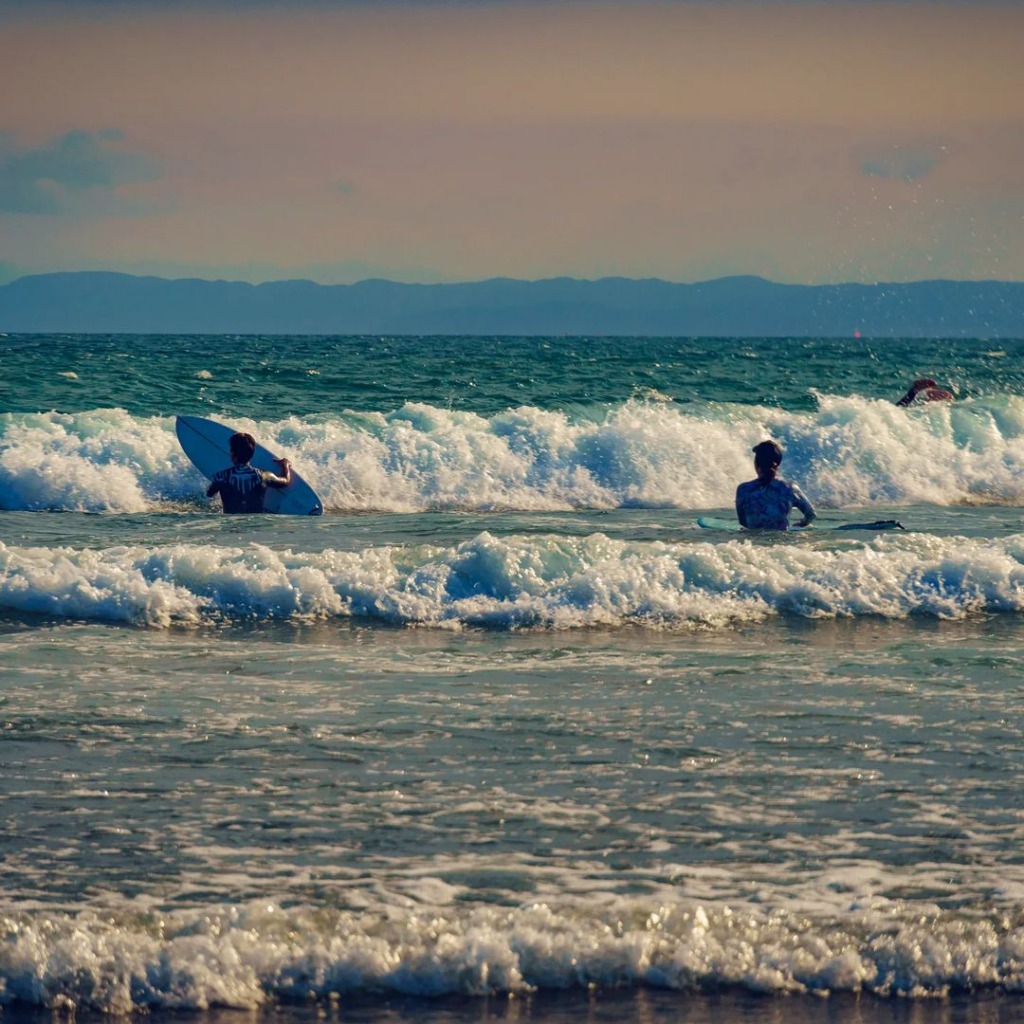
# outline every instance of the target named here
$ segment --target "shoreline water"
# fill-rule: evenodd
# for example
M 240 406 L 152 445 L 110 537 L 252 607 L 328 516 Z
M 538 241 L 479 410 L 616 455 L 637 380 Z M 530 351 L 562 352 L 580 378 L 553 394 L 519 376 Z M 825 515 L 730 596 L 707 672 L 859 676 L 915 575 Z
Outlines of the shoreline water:
M 817 996 L 761 996 L 726 989 L 710 993 L 679 993 L 649 988 L 630 991 L 596 990 L 585 993 L 541 993 L 517 997 L 461 998 L 436 998 L 385 996 L 340 999 L 323 1003 L 273 1003 L 255 1010 L 219 1008 L 194 1011 L 149 1011 L 145 1018 L 157 1024 L 333 1024 L 473 1024 L 496 1021 L 544 1024 L 618 1024 L 623 1021 L 649 1022 L 671 1020 L 694 1024 L 720 1024 L 725 1021 L 747 1024 L 1012 1024 L 1024 1016 L 1024 998 L 1018 993 L 964 993 L 925 1001 L 842 994 L 824 998 Z M 73 1019 L 83 1024 L 98 1024 L 111 1018 L 87 1011 L 65 1012 L 11 1002 L 0 1009 L 0 1014 L 7 1024 L 52 1024 L 53 1020 Z

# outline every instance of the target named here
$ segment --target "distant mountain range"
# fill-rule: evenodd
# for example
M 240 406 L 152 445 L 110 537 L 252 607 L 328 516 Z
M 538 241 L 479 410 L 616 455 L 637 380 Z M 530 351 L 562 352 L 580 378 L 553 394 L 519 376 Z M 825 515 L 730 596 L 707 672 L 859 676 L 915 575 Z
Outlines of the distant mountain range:
M 654 279 L 607 278 L 593 281 L 562 278 L 534 281 L 495 279 L 471 283 L 422 285 L 376 280 L 329 286 L 301 280 L 260 284 L 192 279 L 171 280 L 103 272 L 82 272 L 27 276 L 0 287 L 0 332 L 317 334 L 578 335 L 849 337 L 859 331 L 864 337 L 1024 337 L 1024 283 L 935 281 L 894 284 L 785 285 L 754 277 L 728 277 L 695 284 L 680 284 Z

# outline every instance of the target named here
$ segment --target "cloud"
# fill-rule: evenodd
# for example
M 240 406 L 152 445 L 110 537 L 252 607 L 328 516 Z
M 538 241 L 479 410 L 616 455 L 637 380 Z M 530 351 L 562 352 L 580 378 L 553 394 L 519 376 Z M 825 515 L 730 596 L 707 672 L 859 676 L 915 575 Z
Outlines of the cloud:
M 339 181 L 335 183 L 333 187 L 336 192 L 347 195 L 353 194 L 355 191 L 355 187 L 351 182 L 345 181 Z
M 866 155 L 862 160 L 860 166 L 861 171 L 865 176 L 913 182 L 919 181 L 928 175 L 942 162 L 946 155 L 946 147 L 908 147 L 895 145 L 882 152 Z
M 124 133 L 113 128 L 96 132 L 70 131 L 36 148 L 24 148 L 16 146 L 10 133 L 0 131 L 0 213 L 47 215 L 66 213 L 97 213 L 102 214 L 139 212 L 141 207 L 119 194 L 120 187 L 154 181 L 160 176 L 155 164 L 143 155 L 121 148 L 117 144 L 125 139 Z

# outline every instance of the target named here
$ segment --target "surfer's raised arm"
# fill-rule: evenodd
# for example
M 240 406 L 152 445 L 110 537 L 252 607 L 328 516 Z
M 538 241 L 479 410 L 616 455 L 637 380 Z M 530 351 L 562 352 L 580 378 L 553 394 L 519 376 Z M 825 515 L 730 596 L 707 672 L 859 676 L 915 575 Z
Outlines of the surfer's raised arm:
M 263 472 L 264 480 L 267 486 L 275 488 L 283 488 L 289 485 L 292 480 L 292 470 L 290 462 L 287 458 L 275 458 L 274 460 L 280 468 L 280 475 L 276 475 L 265 471 Z

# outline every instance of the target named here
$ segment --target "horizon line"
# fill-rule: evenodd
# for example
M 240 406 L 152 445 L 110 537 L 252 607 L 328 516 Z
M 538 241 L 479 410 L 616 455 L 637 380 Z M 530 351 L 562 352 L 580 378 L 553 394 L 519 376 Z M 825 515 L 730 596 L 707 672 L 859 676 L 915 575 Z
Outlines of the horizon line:
M 803 288 L 905 286 L 925 284 L 983 284 L 1024 285 L 1024 280 L 992 278 L 924 278 L 904 281 L 878 280 L 868 282 L 845 280 L 815 283 L 779 281 L 756 274 L 731 274 L 691 281 L 681 281 L 658 277 L 631 277 L 615 274 L 592 278 L 563 275 L 535 278 L 519 278 L 503 275 L 460 281 L 436 282 L 411 282 L 379 277 L 369 277 L 346 283 L 324 283 L 308 278 L 277 278 L 259 282 L 228 278 L 209 278 L 197 276 L 168 277 L 114 270 L 59 270 L 24 274 L 0 284 L 0 290 L 24 281 L 41 278 L 80 276 L 115 277 L 171 283 L 196 282 L 211 284 L 239 285 L 254 288 L 284 284 L 306 284 L 321 288 L 350 288 L 366 284 L 388 284 L 411 288 L 445 288 L 505 282 L 521 284 L 541 284 L 555 282 L 569 282 L 595 284 L 612 281 L 639 283 L 656 283 L 680 287 L 694 287 L 726 281 L 756 281 L 780 287 Z

